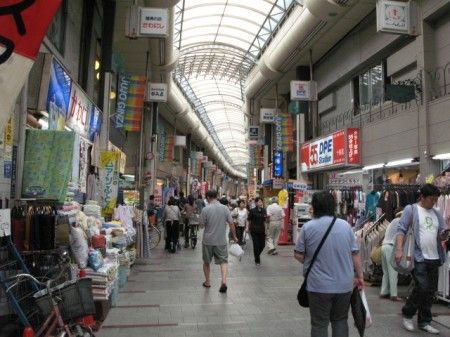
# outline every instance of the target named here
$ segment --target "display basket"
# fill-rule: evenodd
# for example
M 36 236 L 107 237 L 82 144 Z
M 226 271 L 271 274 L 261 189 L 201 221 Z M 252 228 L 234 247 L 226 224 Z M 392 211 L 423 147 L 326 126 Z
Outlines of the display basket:
M 65 321 L 71 320 L 85 316 L 95 314 L 95 308 L 92 291 L 92 280 L 89 278 L 83 278 L 78 280 L 66 282 L 53 288 L 52 287 L 53 296 L 61 300 L 58 304 L 58 306 Z M 53 308 L 52 301 L 48 293 L 47 289 L 44 289 L 35 294 L 34 297 L 36 303 L 44 316 L 48 316 Z

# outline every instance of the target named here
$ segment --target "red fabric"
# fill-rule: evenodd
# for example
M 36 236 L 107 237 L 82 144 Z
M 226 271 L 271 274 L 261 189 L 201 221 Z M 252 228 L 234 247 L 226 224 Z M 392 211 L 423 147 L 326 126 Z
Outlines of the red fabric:
M 91 239 L 92 247 L 95 249 L 100 249 L 105 248 L 106 244 L 106 237 L 103 235 L 93 235 Z
M 39 51 L 40 45 L 55 14 L 61 3 L 61 0 L 0 0 L 0 37 L 14 42 L 14 52 L 31 59 L 35 59 Z M 17 24 L 13 14 L 23 22 L 25 29 L 23 33 L 19 32 L 19 25 Z

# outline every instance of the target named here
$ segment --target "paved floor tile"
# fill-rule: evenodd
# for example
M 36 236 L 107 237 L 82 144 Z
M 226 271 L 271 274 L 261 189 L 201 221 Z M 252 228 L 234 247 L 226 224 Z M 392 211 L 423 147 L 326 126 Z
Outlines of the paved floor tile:
M 195 250 L 186 249 L 174 254 L 167 254 L 162 249 L 162 244 L 152 252 L 152 257 L 147 260 L 140 260 L 133 269 L 128 283 L 119 296 L 119 306 L 139 306 L 141 307 L 112 308 L 103 326 L 119 326 L 115 328 L 103 328 L 98 332 L 97 337 L 278 337 L 310 337 L 310 324 L 309 311 L 298 306 L 296 295 L 301 282 L 301 266 L 292 257 L 292 246 L 279 247 L 280 254 L 276 256 L 262 255 L 262 266 L 255 266 L 250 242 L 245 248 L 246 254 L 240 261 L 230 256 L 228 287 L 228 294 L 220 294 L 218 290 L 220 286 L 220 272 L 218 266 L 212 265 L 212 287 L 208 289 L 202 288 L 203 276 L 200 245 Z M 366 293 L 375 324 L 366 330 L 366 337 L 423 337 L 431 335 L 418 331 L 412 334 L 401 327 L 401 304 L 378 299 L 379 287 L 366 287 Z M 434 326 L 442 331 L 440 336 L 450 337 L 450 308 L 441 304 L 435 304 L 432 309 L 436 314 Z M 359 337 L 351 317 L 349 319 L 350 337 Z M 154 324 L 150 327 L 142 327 L 142 324 Z M 404 293 L 408 288 L 401 288 L 399 292 Z

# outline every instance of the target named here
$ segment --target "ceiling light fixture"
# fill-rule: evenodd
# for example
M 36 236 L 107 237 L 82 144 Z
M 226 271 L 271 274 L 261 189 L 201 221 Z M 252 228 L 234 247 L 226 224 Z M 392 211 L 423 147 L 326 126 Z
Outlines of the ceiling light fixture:
M 391 167 L 405 165 L 410 164 L 412 163 L 414 159 L 412 158 L 405 158 L 407 159 L 402 159 L 388 162 L 385 166 L 387 167 Z
M 384 163 L 381 163 L 377 164 L 370 165 L 363 167 L 363 171 L 371 170 L 380 168 L 384 167 L 385 164 Z
M 450 160 L 450 153 L 441 153 L 443 154 L 439 154 L 432 157 L 432 159 L 437 160 Z

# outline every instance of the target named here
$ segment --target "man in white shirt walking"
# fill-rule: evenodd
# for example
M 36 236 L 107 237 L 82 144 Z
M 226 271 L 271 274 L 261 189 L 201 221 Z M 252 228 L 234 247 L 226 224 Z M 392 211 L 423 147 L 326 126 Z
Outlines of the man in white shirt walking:
M 413 317 L 418 311 L 418 328 L 432 334 L 439 334 L 439 330 L 430 325 L 432 318 L 431 309 L 434 295 L 437 290 L 439 271 L 439 266 L 445 262 L 445 253 L 440 243 L 448 237 L 448 229 L 441 214 L 434 207 L 441 191 L 435 186 L 430 184 L 425 184 L 420 191 L 420 201 L 416 204 L 406 206 L 398 225 L 397 242 L 397 247 L 395 258 L 397 264 L 399 264 L 403 256 L 403 247 L 405 239 L 409 226 L 413 226 L 415 239 L 414 260 L 414 270 L 411 272 L 414 280 L 414 288 L 402 309 L 403 317 L 403 325 L 406 330 L 410 331 L 414 331 Z
M 282 228 L 283 222 L 285 216 L 284 211 L 278 204 L 278 198 L 274 196 L 271 200 L 271 204 L 267 208 L 267 214 L 269 218 L 267 232 L 267 237 L 268 255 L 276 255 L 278 254 L 276 250 L 280 233 Z

